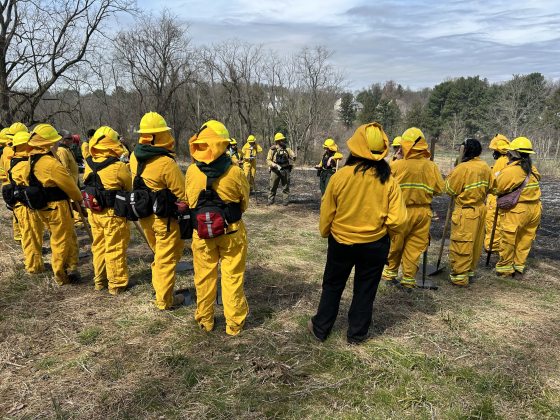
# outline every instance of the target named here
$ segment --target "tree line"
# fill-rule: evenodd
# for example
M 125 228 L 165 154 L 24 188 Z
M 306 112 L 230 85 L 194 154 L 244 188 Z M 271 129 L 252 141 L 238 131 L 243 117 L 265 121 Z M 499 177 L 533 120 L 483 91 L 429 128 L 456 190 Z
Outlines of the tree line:
M 182 153 L 186 151 L 186 140 L 204 121 L 214 118 L 224 122 L 239 141 L 254 133 L 265 145 L 272 143 L 273 132 L 283 131 L 304 160 L 313 158 L 314 152 L 327 136 L 345 135 L 344 127 L 350 128 L 360 122 L 380 121 L 390 136 L 396 136 L 409 126 L 418 126 L 444 143 L 454 145 L 467 136 L 490 138 L 498 131 L 511 137 L 523 134 L 535 139 L 537 148 L 557 157 L 559 152 L 557 139 L 560 128 L 560 90 L 558 84 L 546 80 L 542 74 L 516 75 L 506 83 L 492 84 L 479 77 L 464 77 L 445 81 L 432 88 L 414 91 L 393 81 L 375 84 L 358 92 L 346 92 L 344 76 L 329 62 L 333 52 L 324 47 L 304 48 L 293 54 L 281 54 L 260 45 L 232 40 L 208 46 L 194 47 L 187 24 L 165 11 L 158 15 L 146 14 L 134 8 L 134 0 L 0 0 L 0 122 L 3 126 L 19 119 L 28 125 L 45 121 L 74 132 L 85 133 L 89 128 L 107 124 L 119 131 L 126 141 L 133 142 L 135 129 L 142 115 L 149 110 L 161 113 L 173 128 Z M 132 20 L 127 29 L 119 30 L 118 22 L 122 19 Z

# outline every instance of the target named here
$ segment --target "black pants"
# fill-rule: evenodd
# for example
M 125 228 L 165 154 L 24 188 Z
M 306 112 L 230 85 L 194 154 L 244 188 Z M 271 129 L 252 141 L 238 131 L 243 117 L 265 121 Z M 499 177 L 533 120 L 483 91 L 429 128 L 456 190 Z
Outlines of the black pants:
M 348 342 L 360 342 L 366 339 L 371 322 L 373 305 L 383 269 L 388 257 L 390 242 L 389 236 L 387 235 L 376 242 L 362 244 L 346 245 L 338 243 L 331 235 L 328 240 L 328 247 L 327 260 L 324 272 L 321 298 L 317 313 L 312 319 L 314 332 L 317 337 L 323 340 L 330 334 L 338 314 L 341 297 L 352 269 L 355 266 L 353 297 L 348 316 L 349 327 L 347 333 Z

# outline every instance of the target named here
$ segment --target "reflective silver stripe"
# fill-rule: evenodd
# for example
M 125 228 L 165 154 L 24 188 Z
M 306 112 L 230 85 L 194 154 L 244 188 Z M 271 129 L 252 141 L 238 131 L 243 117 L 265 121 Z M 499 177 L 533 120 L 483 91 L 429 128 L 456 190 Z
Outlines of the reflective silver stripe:
M 214 237 L 211 224 L 213 224 L 212 223 L 209 211 L 208 213 L 207 211 L 205 214 L 206 219 L 205 224 L 207 225 L 208 235 L 208 236 L 212 238 Z
M 130 196 L 130 204 L 131 208 L 133 211 L 136 217 L 140 218 L 140 217 L 136 210 L 135 205 L 135 193 L 131 193 Z
M 122 196 L 117 194 L 116 196 L 115 194 L 115 199 L 118 199 L 122 201 L 126 201 L 126 197 Z

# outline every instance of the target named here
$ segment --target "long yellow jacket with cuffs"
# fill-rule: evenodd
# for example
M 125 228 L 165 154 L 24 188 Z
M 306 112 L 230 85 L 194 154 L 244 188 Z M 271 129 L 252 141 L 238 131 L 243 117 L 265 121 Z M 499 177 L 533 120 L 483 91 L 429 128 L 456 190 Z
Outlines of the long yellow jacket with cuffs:
M 495 183 L 495 179 L 488 164 L 477 157 L 466 162 L 460 163 L 452 172 L 447 179 L 446 184 L 446 192 L 455 198 L 455 202 L 457 206 L 469 206 L 482 205 L 485 201 L 488 192 L 494 188 Z
M 320 232 L 323 237 L 333 236 L 336 241 L 343 244 L 353 244 L 375 242 L 389 233 L 397 233 L 402 229 L 407 216 L 407 212 L 398 183 L 391 175 L 383 185 L 372 170 L 356 171 L 356 165 L 346 166 L 340 169 L 331 178 L 322 200 L 320 218 Z M 386 156 L 388 148 L 388 140 L 385 134 L 377 123 L 360 126 L 347 143 L 352 155 L 369 160 L 380 160 Z M 378 132 L 378 136 L 382 136 L 383 145 L 377 153 L 373 152 L 366 140 L 368 136 L 367 130 Z

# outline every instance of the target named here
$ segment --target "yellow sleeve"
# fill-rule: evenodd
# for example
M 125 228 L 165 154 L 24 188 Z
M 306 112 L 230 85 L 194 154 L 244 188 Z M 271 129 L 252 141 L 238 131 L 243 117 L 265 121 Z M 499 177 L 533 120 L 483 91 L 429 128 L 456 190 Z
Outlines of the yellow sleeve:
M 238 171 L 238 181 L 241 193 L 240 207 L 242 212 L 246 211 L 249 205 L 250 186 L 246 177 L 242 170 Z
M 117 174 L 118 182 L 121 186 L 124 191 L 131 191 L 132 189 L 132 176 L 129 167 L 125 164 L 120 164 L 117 166 L 119 166 Z
M 445 185 L 445 182 L 442 176 L 438 166 L 434 162 L 433 166 L 434 186 L 434 195 L 438 195 L 442 193 L 444 189 Z
M 177 163 L 171 159 L 167 159 L 168 161 L 165 168 L 163 172 L 164 181 L 168 189 L 177 197 L 179 201 L 185 201 L 185 178 Z
M 336 214 L 336 208 L 337 204 L 335 187 L 336 181 L 333 176 L 328 184 L 325 192 L 321 200 L 320 215 L 319 228 L 320 234 L 323 238 L 327 238 L 330 235 L 332 223 Z
M 62 164 L 58 162 L 54 162 L 51 166 L 50 175 L 50 180 L 54 183 L 67 194 L 70 199 L 78 203 L 82 202 L 82 197 L 81 192 L 73 178 Z
M 525 172 L 517 165 L 511 166 L 501 171 L 495 181 L 495 188 L 497 195 L 505 194 L 511 192 L 522 184 L 526 176 Z
M 460 194 L 463 190 L 464 183 L 462 178 L 462 174 L 455 168 L 448 177 L 445 184 L 446 193 L 451 196 L 456 196 Z
M 271 148 L 268 153 L 267 156 L 267 163 L 269 167 L 272 167 L 276 165 L 273 161 L 274 153 L 275 149 Z
M 388 190 L 389 195 L 388 198 L 388 211 L 386 221 L 385 223 L 390 233 L 395 234 L 400 232 L 405 227 L 405 223 L 407 219 L 407 210 L 402 195 L 401 189 L 395 179 L 391 177 L 387 182 L 390 183 Z

